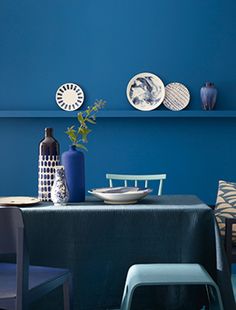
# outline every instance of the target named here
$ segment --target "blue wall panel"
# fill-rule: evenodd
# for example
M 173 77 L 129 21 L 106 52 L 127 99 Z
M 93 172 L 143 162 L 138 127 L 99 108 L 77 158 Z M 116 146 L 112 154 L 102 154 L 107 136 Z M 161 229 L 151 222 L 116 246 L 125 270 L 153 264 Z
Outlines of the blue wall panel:
M 65 82 L 76 82 L 82 86 L 86 95 L 86 104 L 93 102 L 97 98 L 107 99 L 107 109 L 131 110 L 125 94 L 127 84 L 130 78 L 137 73 L 147 71 L 155 73 L 161 77 L 165 84 L 176 81 L 186 84 L 190 90 L 192 99 L 189 109 L 200 109 L 199 89 L 206 80 L 214 81 L 219 90 L 217 109 L 236 109 L 235 74 L 236 36 L 235 1 L 212 0 L 206 1 L 182 0 L 145 0 L 99 0 L 38 1 L 24 0 L 11 1 L 1 0 L 0 8 L 0 110 L 56 110 L 55 93 L 59 85 Z M 236 155 L 235 135 L 236 123 L 235 119 L 167 119 L 142 119 L 99 119 L 96 127 L 90 138 L 89 151 L 86 155 L 87 188 L 104 185 L 104 175 L 107 171 L 111 172 L 148 173 L 167 172 L 168 178 L 164 189 L 165 193 L 195 193 L 209 203 L 214 203 L 218 179 L 236 180 L 236 168 L 234 162 Z M 56 129 L 55 135 L 61 143 L 62 152 L 67 148 L 67 141 L 63 131 L 74 121 L 69 119 L 9 119 L 0 119 L 1 152 L 0 157 L 0 195 L 19 194 L 37 194 L 37 145 L 42 135 L 44 126 L 52 126 Z

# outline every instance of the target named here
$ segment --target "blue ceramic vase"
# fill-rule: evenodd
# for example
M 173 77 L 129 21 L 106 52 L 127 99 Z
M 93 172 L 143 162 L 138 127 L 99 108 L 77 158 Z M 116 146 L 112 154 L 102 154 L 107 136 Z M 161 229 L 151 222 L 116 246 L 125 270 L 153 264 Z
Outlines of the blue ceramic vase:
M 216 102 L 217 94 L 217 90 L 215 87 L 213 83 L 211 83 L 207 82 L 204 87 L 201 88 L 200 92 L 202 103 L 202 109 L 205 110 L 213 110 L 215 106 Z
M 81 202 L 85 201 L 85 171 L 84 156 L 83 152 L 77 150 L 75 146 L 70 146 L 68 151 L 64 152 L 61 157 L 61 162 L 65 169 L 65 174 L 67 182 L 67 184 L 69 192 L 69 202 Z

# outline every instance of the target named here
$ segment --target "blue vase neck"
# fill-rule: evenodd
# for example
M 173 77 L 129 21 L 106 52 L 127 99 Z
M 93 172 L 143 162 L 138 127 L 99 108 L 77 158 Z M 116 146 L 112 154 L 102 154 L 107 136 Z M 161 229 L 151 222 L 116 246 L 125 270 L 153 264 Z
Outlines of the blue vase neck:
M 76 151 L 77 150 L 75 145 L 70 145 L 69 148 L 70 151 Z
M 205 87 L 209 87 L 214 88 L 215 87 L 214 84 L 215 83 L 207 82 L 206 81 Z

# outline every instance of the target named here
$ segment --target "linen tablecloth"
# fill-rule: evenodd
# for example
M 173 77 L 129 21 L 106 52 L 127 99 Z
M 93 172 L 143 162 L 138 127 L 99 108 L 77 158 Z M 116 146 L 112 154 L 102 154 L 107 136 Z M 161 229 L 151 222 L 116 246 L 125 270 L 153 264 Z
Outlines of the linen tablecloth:
M 27 208 L 22 208 L 30 252 L 31 264 L 69 268 L 73 274 L 74 304 L 74 309 L 85 310 L 100 310 L 118 308 L 120 304 L 127 272 L 131 265 L 139 263 L 198 263 L 203 265 L 219 285 L 225 310 L 231 310 L 236 309 L 233 296 L 229 273 L 213 213 L 211 209 L 194 196 L 155 196 L 143 200 L 137 205 L 105 205 L 101 202 L 90 200 L 84 203 L 62 207 L 43 205 Z M 163 287 L 138 289 L 134 297 L 133 309 L 186 309 L 190 310 L 199 309 L 205 301 L 205 292 L 201 287 Z M 46 298 L 33 305 L 32 309 L 62 309 L 62 296 L 61 291 L 57 291 Z

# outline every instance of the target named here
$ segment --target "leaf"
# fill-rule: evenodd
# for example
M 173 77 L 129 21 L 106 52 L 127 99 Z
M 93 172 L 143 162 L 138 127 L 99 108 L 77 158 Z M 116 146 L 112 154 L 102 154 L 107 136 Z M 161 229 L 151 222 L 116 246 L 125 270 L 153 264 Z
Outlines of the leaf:
M 82 141 L 85 143 L 87 143 L 88 139 L 87 141 L 87 136 L 91 131 L 91 130 L 87 128 L 81 127 L 79 132 L 82 136 Z
M 68 127 L 66 133 L 69 134 L 74 131 L 74 132 L 76 131 L 72 128 L 74 127 L 70 127 L 69 129 Z
M 78 133 L 80 134 L 84 134 L 85 130 L 84 132 L 85 128 L 86 127 L 82 127 L 82 126 L 78 128 Z
M 85 133 L 83 134 L 89 134 L 92 130 L 88 128 L 84 128 L 83 132 Z
M 73 132 L 72 132 L 69 134 L 70 138 L 74 141 L 72 142 L 76 142 L 77 138 L 76 134 Z
M 81 125 L 86 126 L 85 123 L 82 113 L 80 113 L 82 112 L 78 113 L 77 118 Z
M 92 124 L 96 124 L 96 123 L 93 119 L 89 118 L 85 119 L 90 123 Z
M 88 151 L 88 149 L 82 144 L 77 143 L 77 144 L 74 145 L 78 148 L 84 149 L 82 150 Z
M 71 143 L 76 143 L 77 141 L 77 139 L 78 137 L 74 128 L 74 126 L 72 126 L 68 128 L 66 132 L 66 133 L 71 141 L 73 142 Z
M 90 113 L 90 109 L 91 110 L 89 106 L 88 106 L 86 110 L 85 111 L 86 113 Z

